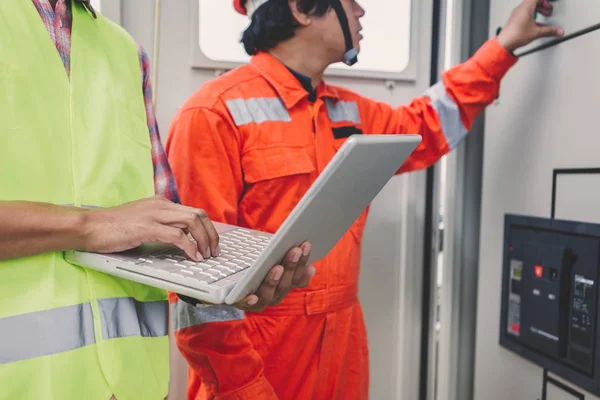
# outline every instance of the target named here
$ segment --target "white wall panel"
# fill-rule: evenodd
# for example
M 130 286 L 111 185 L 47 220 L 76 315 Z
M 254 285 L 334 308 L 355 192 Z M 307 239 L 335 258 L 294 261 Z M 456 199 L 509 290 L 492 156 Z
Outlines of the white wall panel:
M 498 105 L 489 108 L 486 115 L 486 127 L 483 184 L 477 343 L 475 386 L 475 399 L 495 400 L 514 399 L 534 400 L 541 397 L 542 369 L 499 346 L 499 324 L 504 213 L 511 213 L 545 217 L 550 217 L 552 196 L 552 175 L 555 168 L 590 168 L 599 166 L 600 137 L 597 132 L 600 122 L 597 94 L 600 87 L 600 54 L 597 50 L 600 32 L 595 32 L 521 59 L 503 82 Z M 600 2 L 593 0 L 560 1 L 554 2 L 557 12 L 555 20 L 570 31 L 600 21 Z M 596 222 L 600 213 L 573 213 L 574 204 L 574 192 L 596 196 L 595 189 L 582 187 L 585 183 L 561 179 L 560 210 L 563 215 Z M 504 23 L 512 5 L 503 0 L 492 0 L 490 34 L 494 34 L 496 27 Z M 593 204 L 586 204 L 587 210 L 594 211 Z

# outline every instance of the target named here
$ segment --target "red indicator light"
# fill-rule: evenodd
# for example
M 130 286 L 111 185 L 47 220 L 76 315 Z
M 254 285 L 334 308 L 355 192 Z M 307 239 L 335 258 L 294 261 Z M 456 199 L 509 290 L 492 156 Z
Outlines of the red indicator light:
M 534 268 L 534 272 L 536 277 L 538 278 L 542 278 L 543 274 L 543 267 L 540 265 L 535 265 Z

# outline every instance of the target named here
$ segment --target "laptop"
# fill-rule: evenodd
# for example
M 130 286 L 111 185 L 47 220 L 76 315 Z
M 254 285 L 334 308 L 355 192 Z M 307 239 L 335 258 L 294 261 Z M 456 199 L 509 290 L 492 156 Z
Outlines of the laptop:
M 352 135 L 346 141 L 295 207 L 275 234 L 271 234 L 226 224 L 214 223 L 220 237 L 221 255 L 199 262 L 189 260 L 183 251 L 170 244 L 157 243 L 145 245 L 120 253 L 102 254 L 79 251 L 69 251 L 65 253 L 65 259 L 71 263 L 155 287 L 161 288 L 212 304 L 234 304 L 257 290 L 272 267 L 280 263 L 290 249 L 306 241 L 311 242 L 312 248 L 309 260 L 311 264 L 324 258 L 376 196 L 421 142 L 421 135 Z

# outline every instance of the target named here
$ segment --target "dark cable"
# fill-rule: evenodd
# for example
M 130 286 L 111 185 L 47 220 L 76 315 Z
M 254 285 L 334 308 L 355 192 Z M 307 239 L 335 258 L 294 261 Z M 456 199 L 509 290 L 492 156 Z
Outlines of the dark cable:
M 536 47 L 518 54 L 514 54 L 518 57 L 523 57 L 530 54 L 538 52 L 557 45 L 561 43 L 592 32 L 600 29 L 600 23 L 589 27 L 575 32 L 560 38 L 555 39 Z

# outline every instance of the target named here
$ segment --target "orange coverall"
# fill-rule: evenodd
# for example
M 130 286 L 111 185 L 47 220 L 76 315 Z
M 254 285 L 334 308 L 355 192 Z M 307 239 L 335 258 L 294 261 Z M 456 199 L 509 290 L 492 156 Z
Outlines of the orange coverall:
M 424 140 L 398 172 L 405 172 L 429 167 L 458 144 L 466 135 L 476 116 L 498 96 L 500 80 L 517 60 L 492 38 L 468 61 L 444 73 L 442 80 L 409 105 L 397 108 L 365 98 L 346 89 L 321 83 L 314 104 L 309 101 L 307 92 L 285 66 L 264 52 L 254 56 L 251 62 L 205 84 L 180 108 L 171 125 L 166 148 L 183 204 L 205 209 L 212 220 L 274 233 L 350 134 L 420 134 Z M 245 313 L 225 305 L 197 309 L 170 294 L 172 317 L 178 347 L 190 365 L 188 399 L 291 400 L 317 400 L 367 399 L 369 380 L 367 338 L 360 305 L 357 298 L 361 239 L 367 211 L 357 220 L 325 259 L 315 264 L 317 272 L 308 288 L 291 292 L 279 306 L 269 308 L 261 313 Z

